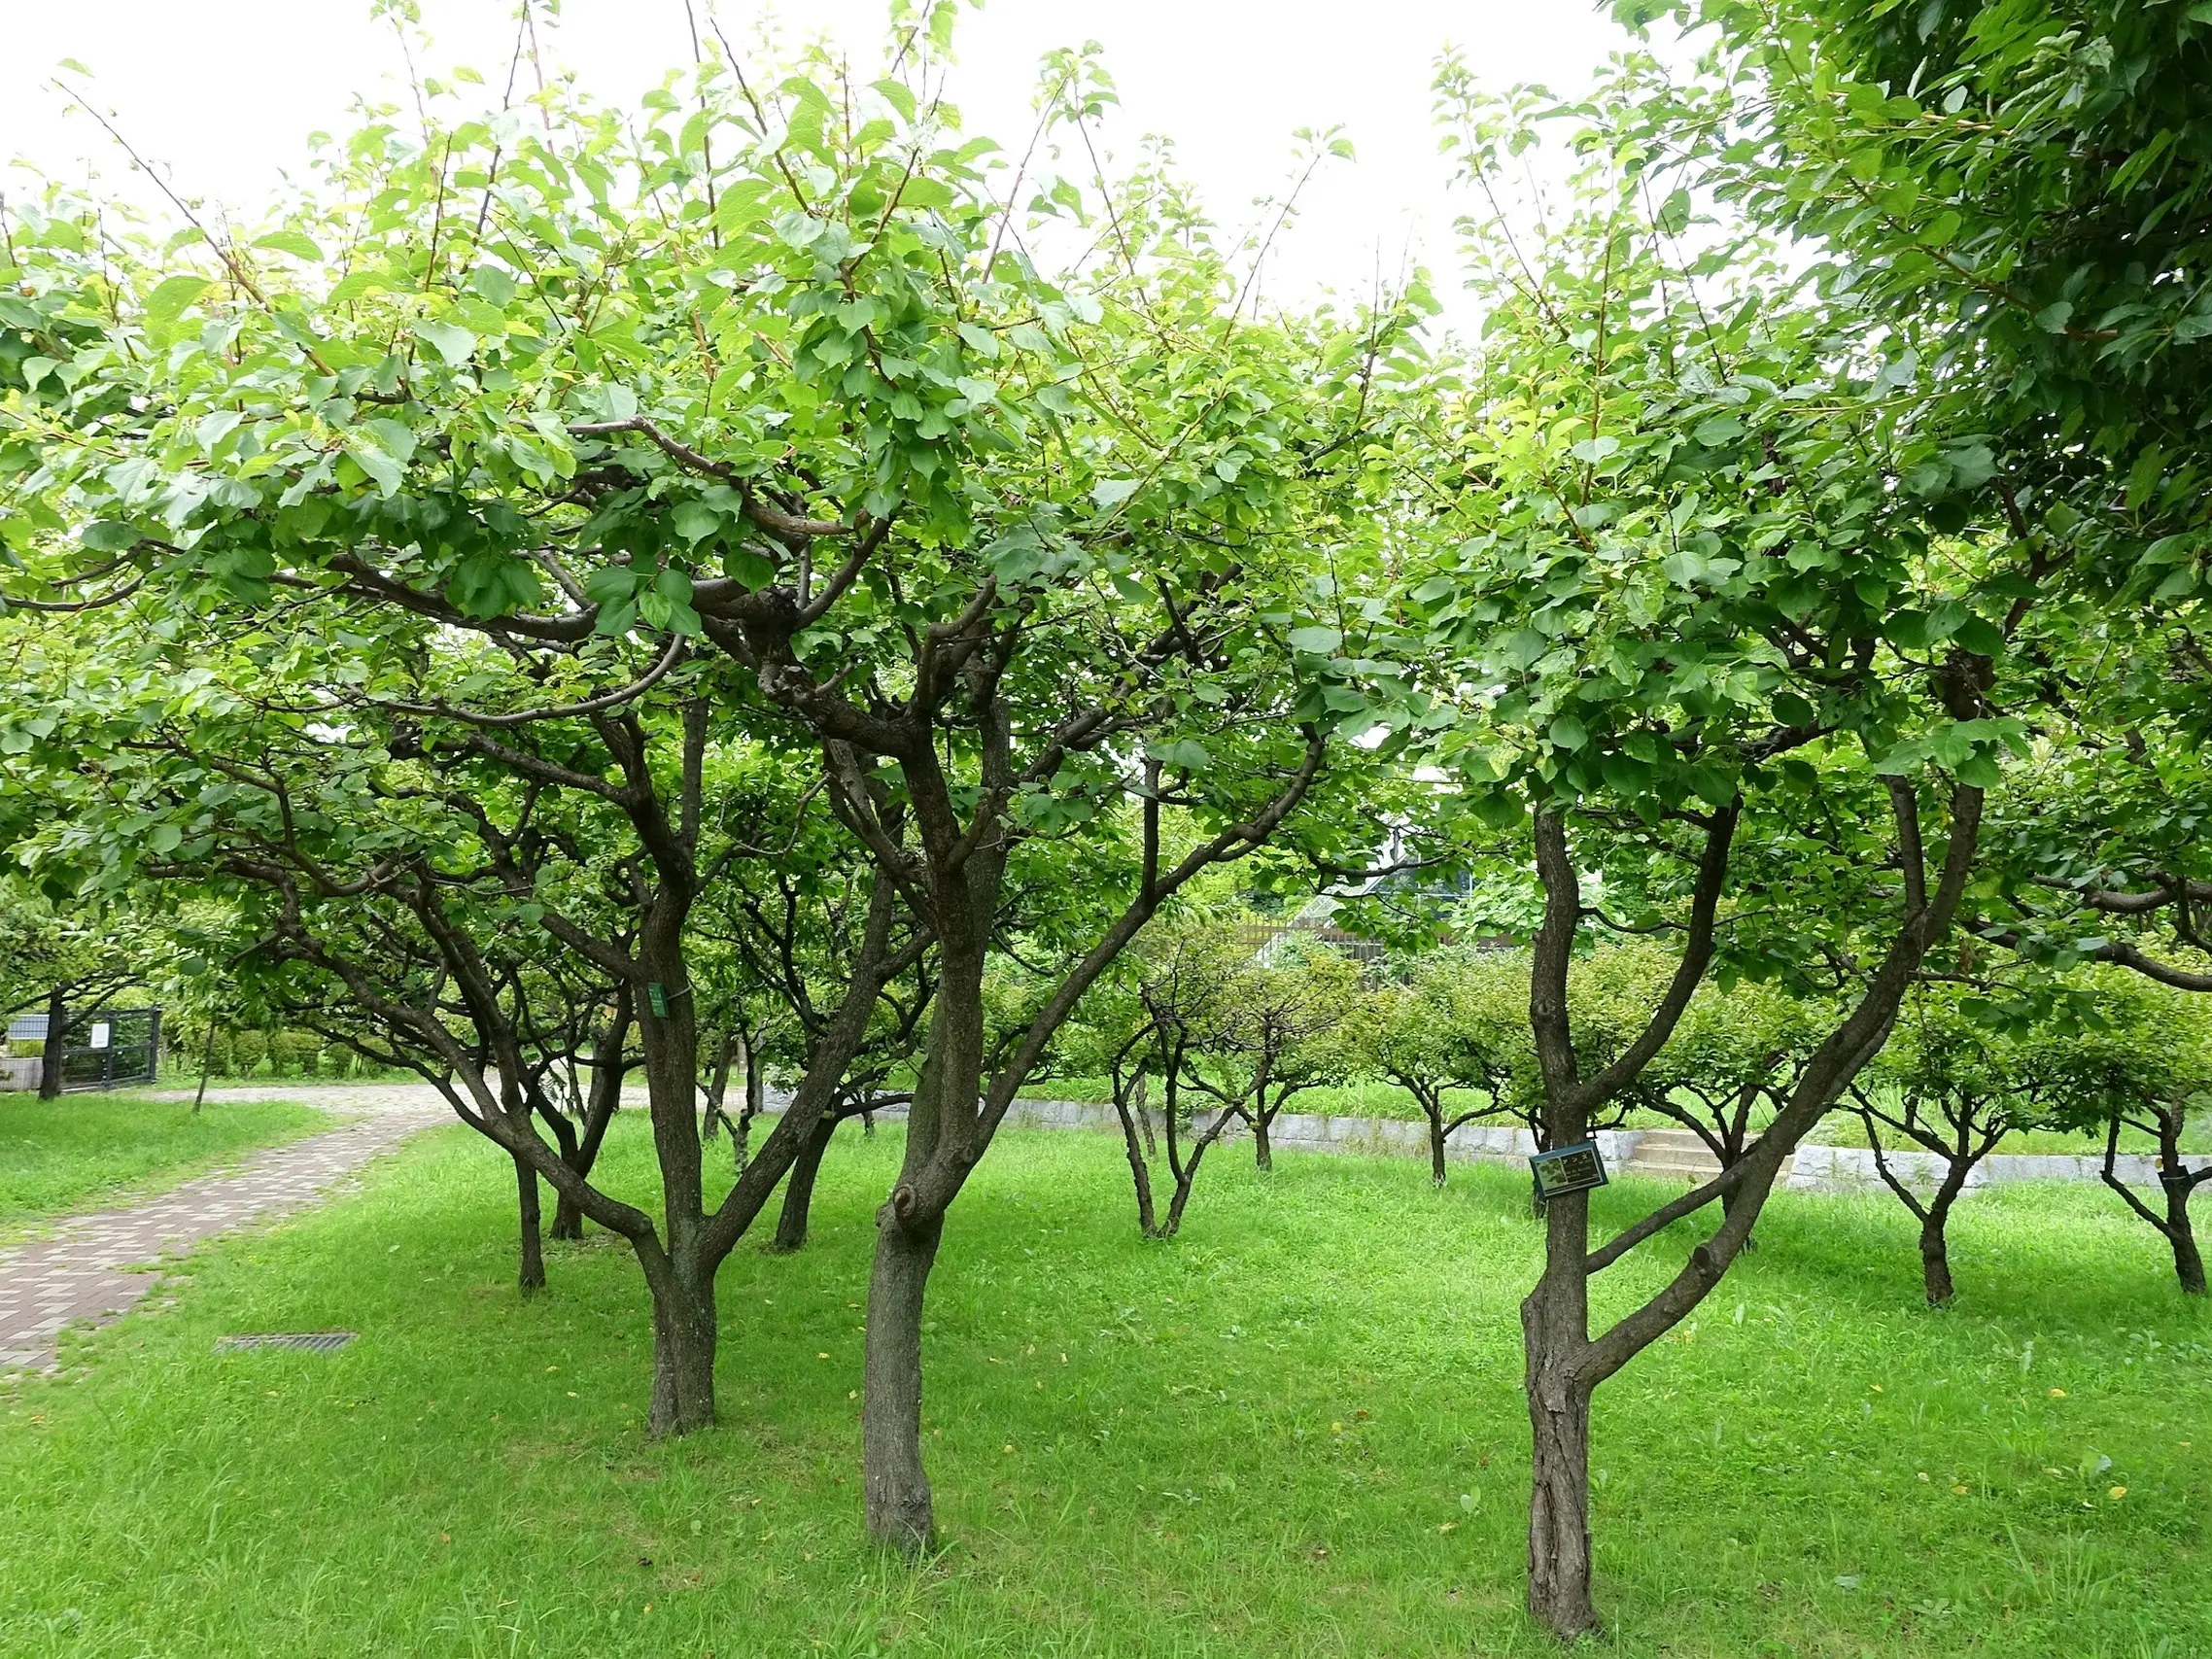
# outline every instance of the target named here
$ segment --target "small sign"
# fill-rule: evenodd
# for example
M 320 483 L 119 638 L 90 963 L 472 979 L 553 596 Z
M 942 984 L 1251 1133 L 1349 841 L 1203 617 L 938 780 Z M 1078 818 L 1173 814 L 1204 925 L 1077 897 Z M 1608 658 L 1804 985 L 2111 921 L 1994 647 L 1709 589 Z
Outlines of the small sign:
M 109 1022 L 96 1022 L 90 1028 L 89 1048 L 96 1051 L 111 1047 L 112 1027 Z
M 658 982 L 649 982 L 647 987 L 649 1008 L 653 1016 L 658 1019 L 668 1019 L 670 1010 L 669 998 L 665 985 Z
M 1607 1184 L 1608 1179 L 1601 1153 L 1595 1140 L 1585 1140 L 1535 1155 L 1529 1159 L 1538 1197 L 1546 1200 L 1572 1192 L 1598 1188 Z
M 223 1337 L 216 1343 L 216 1352 L 225 1352 L 255 1349 L 286 1349 L 318 1352 L 331 1352 L 349 1345 L 356 1339 L 356 1332 L 348 1331 L 331 1331 L 236 1334 Z

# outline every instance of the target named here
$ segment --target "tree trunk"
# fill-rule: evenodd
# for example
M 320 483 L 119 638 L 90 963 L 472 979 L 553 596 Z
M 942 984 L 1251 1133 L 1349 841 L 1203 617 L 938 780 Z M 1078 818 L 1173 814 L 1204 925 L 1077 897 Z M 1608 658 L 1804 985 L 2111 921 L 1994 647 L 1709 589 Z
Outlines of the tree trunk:
M 1181 1222 L 1192 1192 L 1197 1172 L 1197 1158 L 1194 1158 L 1176 1181 L 1166 1219 L 1155 1236 L 1164 1239 L 1175 1237 L 1179 1232 Z
M 1256 1149 L 1256 1166 L 1260 1171 L 1271 1172 L 1273 1167 L 1270 1135 L 1271 1120 L 1268 1114 L 1255 1114 L 1252 1121 L 1254 1129 Z
M 540 1196 L 536 1173 L 526 1159 L 516 1156 L 513 1160 L 517 1180 L 520 1243 L 519 1289 L 526 1297 L 544 1288 L 546 1281 L 541 1240 Z
M 583 1237 L 583 1217 L 581 1209 L 569 1197 L 556 1193 L 555 1215 L 551 1228 L 551 1235 L 555 1240 L 577 1241 Z
M 699 1276 L 671 1262 L 653 1285 L 654 1372 L 647 1430 L 654 1436 L 678 1435 L 710 1426 L 715 1420 L 713 1369 L 717 1337 L 717 1317 L 710 1276 L 703 1286 L 696 1282 Z
M 556 1132 L 562 1141 L 562 1159 L 581 1177 L 589 1178 L 620 1099 L 621 1091 L 630 1064 L 626 1054 L 634 1020 L 631 994 L 627 987 L 617 990 L 613 1016 L 596 1040 L 582 1133 L 571 1148 L 568 1137 L 559 1135 L 567 1121 L 554 1114 Z M 557 1193 L 553 1234 L 556 1239 L 580 1240 L 583 1235 L 583 1217 L 579 1206 Z
M 67 1025 L 66 988 L 57 986 L 50 993 L 47 1010 L 46 1039 L 43 1045 L 38 1098 L 45 1101 L 57 1100 L 62 1090 L 64 1054 Z
M 1157 1227 L 1157 1215 L 1147 1155 L 1140 1143 L 1138 1121 L 1134 1114 L 1143 1110 L 1141 1104 L 1131 1105 L 1117 1096 L 1116 1105 L 1123 1135 L 1126 1158 L 1131 1172 L 1141 1235 L 1149 1239 L 1160 1236 Z
M 2168 1234 L 2180 1287 L 2185 1294 L 2201 1296 L 2208 1293 L 2205 1266 L 2185 1206 L 2180 1210 L 2174 1229 Z
M 770 1246 L 772 1253 L 786 1254 L 800 1250 L 808 1240 L 811 1202 L 821 1159 L 832 1139 L 839 1118 L 825 1109 L 791 1165 L 776 1233 Z
M 1525 1386 L 1532 1430 L 1528 1606 L 1531 1616 L 1559 1638 L 1567 1641 L 1601 1628 L 1594 1605 L 1588 1503 L 1588 1466 L 1591 1389 L 1577 1373 L 1587 1345 L 1587 1192 L 1562 1194 L 1546 1206 L 1547 1257 L 1545 1272 L 1523 1304 Z
M 1446 1186 L 1446 1131 L 1441 1110 L 1431 1110 L 1426 1113 L 1428 1118 L 1433 1186 L 1440 1190 Z
M 927 1280 L 942 1237 L 942 1216 L 902 1223 L 888 1203 L 879 1213 L 879 1233 L 871 1279 L 865 1350 L 864 1458 L 866 1526 L 872 1538 L 911 1556 L 926 1551 L 934 1538 L 932 1501 L 921 1450 L 921 1325 Z
M 1921 1226 L 1919 1243 L 1926 1301 L 1932 1307 L 1946 1307 L 1954 1297 L 1954 1289 L 1948 1255 L 1947 1222 L 1952 1206 L 1952 1194 L 1939 1192 L 1931 1203 Z
M 552 1129 L 558 1153 L 563 1162 L 581 1175 L 589 1175 L 588 1164 L 579 1168 L 580 1144 L 574 1128 L 566 1116 L 557 1111 L 547 1110 L 539 1113 L 539 1117 Z M 557 1240 L 579 1240 L 582 1236 L 582 1216 L 580 1208 L 570 1198 L 556 1191 L 554 1218 L 550 1235 Z
M 2185 1294 L 2201 1296 L 2207 1294 L 2205 1264 L 2195 1235 L 2189 1205 L 2195 1184 L 2182 1164 L 2176 1136 L 2174 1149 L 2164 1158 L 2160 1180 L 2165 1193 L 2166 1223 L 2163 1230 L 2171 1248 L 2180 1288 Z

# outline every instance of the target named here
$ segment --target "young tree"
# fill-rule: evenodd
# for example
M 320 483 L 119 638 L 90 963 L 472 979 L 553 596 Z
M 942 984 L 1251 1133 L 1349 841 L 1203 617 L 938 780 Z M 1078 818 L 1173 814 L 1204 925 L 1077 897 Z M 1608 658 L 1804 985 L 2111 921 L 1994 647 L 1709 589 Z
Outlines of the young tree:
M 1073 1066 L 1094 1067 L 1106 1075 L 1123 1137 L 1142 1236 L 1164 1241 L 1177 1235 L 1206 1155 L 1237 1119 L 1218 1109 L 1200 1125 L 1187 1080 L 1227 1003 L 1236 995 L 1248 963 L 1232 932 L 1202 912 L 1158 925 L 1088 994 L 1063 1046 Z M 1154 1161 L 1163 1158 L 1169 1192 L 1164 1216 L 1157 1203 Z M 1157 1134 L 1150 1096 L 1156 1084 L 1159 1092 Z
M 1272 1170 L 1271 1129 L 1276 1119 L 1297 1094 L 1314 1088 L 1344 1081 L 1354 1069 L 1354 1052 L 1343 1029 L 1360 995 L 1360 972 L 1350 957 L 1324 943 L 1293 934 L 1271 941 L 1258 956 L 1238 963 L 1192 1027 L 1192 1040 L 1179 1046 L 1183 1090 L 1214 1101 L 1219 1117 L 1243 1123 L 1253 1132 L 1258 1169 Z
M 2047 1079 L 2031 1052 L 1972 1016 L 1968 993 L 1955 985 L 1930 985 L 1910 994 L 1883 1054 L 1853 1080 L 1849 1093 L 1883 1180 L 1919 1223 L 1918 1244 L 1926 1301 L 1935 1308 L 1949 1305 L 1955 1294 L 1949 1257 L 1948 1221 L 1974 1171 L 2007 1135 L 2036 1123 L 2050 1104 L 2039 1087 Z M 1940 1161 L 1942 1172 L 1925 1198 L 1894 1167 L 1887 1157 L 1893 1139 L 1902 1139 Z
M 1741 981 L 1725 989 L 1710 983 L 1698 988 L 1669 1042 L 1628 1091 L 1639 1109 L 1679 1123 L 1697 1136 L 1725 1172 L 1741 1160 L 1775 1111 L 1788 1098 L 1829 1020 L 1821 1003 L 1777 985 Z
M 2049 1121 L 2055 1125 L 2103 1139 L 2102 1181 L 2169 1245 L 2180 1289 L 2189 1296 L 2206 1295 L 2206 1273 L 2189 1207 L 2196 1189 L 2212 1179 L 2212 1161 L 2192 1170 L 2183 1145 L 2195 1115 L 2212 1108 L 2212 1019 L 2194 995 L 2105 969 L 2091 971 L 2062 1010 L 2073 1017 L 2051 1043 Z M 2121 1134 L 2130 1129 L 2148 1138 L 2155 1148 L 2160 1192 L 2147 1201 L 2118 1171 Z
M 1528 1043 L 1526 960 L 1516 953 L 1441 949 L 1418 958 L 1404 981 L 1387 981 L 1368 989 L 1357 1005 L 1352 1038 L 1366 1069 L 1409 1090 L 1428 1124 L 1432 1182 L 1438 1189 L 1446 1184 L 1446 1148 L 1451 1134 L 1464 1124 L 1513 1111 L 1533 1074 L 1533 1054 Z M 1468 1091 L 1480 1096 L 1471 1106 L 1464 1102 Z

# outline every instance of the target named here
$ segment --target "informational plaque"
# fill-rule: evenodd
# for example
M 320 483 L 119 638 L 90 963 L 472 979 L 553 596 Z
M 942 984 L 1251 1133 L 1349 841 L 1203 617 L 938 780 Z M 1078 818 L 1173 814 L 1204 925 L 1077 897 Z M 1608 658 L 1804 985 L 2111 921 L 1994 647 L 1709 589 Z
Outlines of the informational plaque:
M 1608 1179 L 1598 1144 L 1593 1140 L 1586 1140 L 1537 1154 L 1529 1159 L 1538 1198 L 1548 1200 L 1571 1192 L 1598 1188 L 1607 1184 Z

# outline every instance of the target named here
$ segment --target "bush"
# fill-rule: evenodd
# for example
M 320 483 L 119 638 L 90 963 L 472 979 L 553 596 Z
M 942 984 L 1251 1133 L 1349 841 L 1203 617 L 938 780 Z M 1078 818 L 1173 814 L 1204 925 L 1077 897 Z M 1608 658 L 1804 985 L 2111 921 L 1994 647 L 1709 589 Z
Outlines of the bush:
M 256 1074 L 269 1054 L 269 1038 L 267 1033 L 252 1030 L 244 1030 L 229 1034 L 219 1042 L 219 1047 L 227 1047 L 229 1051 L 228 1062 L 221 1068 L 225 1076 L 250 1077 Z

